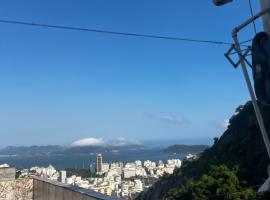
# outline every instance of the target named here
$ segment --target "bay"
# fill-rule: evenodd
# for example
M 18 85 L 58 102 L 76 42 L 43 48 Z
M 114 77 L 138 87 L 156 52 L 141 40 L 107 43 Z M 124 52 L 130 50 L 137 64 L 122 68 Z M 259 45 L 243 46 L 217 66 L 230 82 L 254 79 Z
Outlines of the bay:
M 6 163 L 12 166 L 14 166 L 18 169 L 26 168 L 30 168 L 34 166 L 45 167 L 51 164 L 59 170 L 67 168 L 89 168 L 90 164 L 95 164 L 95 158 L 96 154 L 92 153 L 93 154 L 78 154 L 74 155 L 74 154 L 69 155 L 65 154 L 61 155 L 34 156 L 4 156 L 0 157 L 0 164 Z M 183 160 L 187 154 L 186 153 L 176 154 L 162 152 L 160 149 L 144 149 L 140 150 L 136 149 L 137 150 L 122 150 L 118 152 L 102 152 L 103 158 L 103 162 L 109 162 L 107 163 L 116 162 L 122 162 L 126 163 L 129 162 L 133 162 L 136 160 L 140 160 L 142 161 L 149 160 L 157 162 L 161 159 L 164 163 L 169 159 L 179 159 Z

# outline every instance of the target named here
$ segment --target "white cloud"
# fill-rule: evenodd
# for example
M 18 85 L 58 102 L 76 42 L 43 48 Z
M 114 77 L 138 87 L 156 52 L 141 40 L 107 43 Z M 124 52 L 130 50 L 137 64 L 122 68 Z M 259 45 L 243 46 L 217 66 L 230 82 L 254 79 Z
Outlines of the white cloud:
M 177 125 L 182 125 L 188 121 L 185 118 L 177 116 L 169 115 L 153 115 L 151 114 L 146 116 L 150 117 L 148 118 L 159 120 L 163 122 Z
M 229 119 L 224 119 L 224 120 L 220 122 L 221 121 L 216 121 L 214 120 L 209 122 L 209 124 L 216 128 L 217 129 L 222 130 L 223 131 L 227 129 L 230 123 L 229 124 Z
M 230 126 L 229 119 L 225 119 L 223 122 L 223 124 L 222 124 L 224 128 L 228 128 L 229 124 Z
M 123 138 L 118 138 L 117 140 L 112 142 L 113 146 L 122 146 L 137 145 L 142 145 L 142 143 L 140 141 L 131 139 L 127 139 L 122 137 Z
M 70 145 L 74 147 L 81 146 L 102 146 L 106 145 L 106 143 L 104 139 L 102 138 L 82 138 L 84 139 L 80 139 L 75 141 Z
M 162 121 L 175 124 L 181 125 L 187 121 L 183 118 L 181 117 L 172 116 L 168 115 L 166 116 L 159 116 L 159 119 Z
M 71 145 L 72 147 L 89 146 L 113 146 L 118 147 L 123 146 L 138 145 L 142 145 L 142 143 L 140 141 L 131 139 L 127 139 L 122 137 L 115 140 L 105 140 L 102 138 L 96 138 L 90 137 L 92 138 L 85 138 L 74 141 Z

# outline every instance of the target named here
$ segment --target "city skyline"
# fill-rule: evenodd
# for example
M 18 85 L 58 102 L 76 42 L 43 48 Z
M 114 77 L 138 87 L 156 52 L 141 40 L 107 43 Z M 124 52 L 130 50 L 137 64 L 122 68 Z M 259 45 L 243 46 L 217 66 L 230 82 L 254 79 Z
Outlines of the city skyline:
M 228 124 L 228 120 L 238 105 L 243 104 L 250 99 L 240 69 L 235 70 L 222 56 L 229 46 L 202 44 L 151 39 L 126 37 L 29 27 L 16 25 L 0 24 L 2 28 L 1 34 L 0 85 L 1 96 L 0 131 L 2 136 L 0 146 L 19 145 L 71 144 L 76 141 L 90 138 L 110 140 L 120 138 L 136 141 L 159 139 L 180 139 L 213 138 L 222 134 Z M 32 0 L 27 2 L 17 2 L 14 6 L 13 2 L 3 2 L 0 8 L 0 19 L 18 20 L 74 26 L 105 29 L 117 31 L 166 35 L 180 37 L 226 41 L 231 43 L 230 30 L 249 16 L 247 1 L 239 1 L 220 8 L 213 7 L 212 3 L 198 2 L 192 4 L 189 0 L 165 2 L 147 1 L 126 2 L 122 0 L 117 4 L 105 1 L 81 2 L 75 5 L 70 1 L 56 1 L 37 2 Z M 240 35 L 243 40 L 252 38 L 251 30 Z M 188 14 L 193 9 L 197 16 Z M 258 11 L 258 6 L 254 1 L 254 8 Z M 256 27 L 261 28 L 259 22 Z

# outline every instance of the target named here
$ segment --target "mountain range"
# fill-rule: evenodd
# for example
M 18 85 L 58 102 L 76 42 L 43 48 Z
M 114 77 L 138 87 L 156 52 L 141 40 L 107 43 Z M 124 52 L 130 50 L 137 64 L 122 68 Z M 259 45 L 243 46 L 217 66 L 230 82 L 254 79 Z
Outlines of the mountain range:
M 15 146 L 11 146 L 1 149 L 0 150 L 0 156 L 7 156 L 11 155 L 22 156 L 39 156 L 63 154 L 68 155 L 81 154 L 100 153 L 108 151 L 127 149 L 140 149 L 144 147 L 141 145 L 136 145 L 132 144 L 134 145 L 118 146 L 112 146 L 108 145 L 104 146 L 90 146 L 92 145 L 84 146 L 62 146 L 58 145 L 38 146 L 21 146 L 17 147 Z

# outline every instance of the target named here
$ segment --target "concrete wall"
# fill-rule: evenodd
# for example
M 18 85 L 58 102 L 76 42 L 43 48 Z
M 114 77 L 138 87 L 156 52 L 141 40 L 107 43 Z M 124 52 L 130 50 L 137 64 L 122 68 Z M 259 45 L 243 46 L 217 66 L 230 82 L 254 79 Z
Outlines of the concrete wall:
M 36 177 L 38 178 L 25 178 L 21 179 L 4 181 L 0 181 L 0 200 L 115 200 L 120 198 L 107 196 L 97 192 L 69 185 L 54 181 L 51 181 Z
M 103 200 L 115 200 L 119 198 L 116 198 L 112 197 L 95 192 L 91 190 L 84 189 L 77 187 L 69 185 L 54 181 L 51 181 L 43 179 L 38 178 L 34 178 L 34 189 L 33 187 L 34 195 L 34 200 L 98 200 L 96 199 Z
M 15 180 L 16 169 L 13 167 L 6 167 L 4 168 L 0 168 L 0 179 L 1 183 L 3 181 L 11 181 Z

